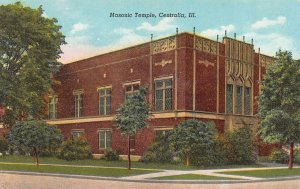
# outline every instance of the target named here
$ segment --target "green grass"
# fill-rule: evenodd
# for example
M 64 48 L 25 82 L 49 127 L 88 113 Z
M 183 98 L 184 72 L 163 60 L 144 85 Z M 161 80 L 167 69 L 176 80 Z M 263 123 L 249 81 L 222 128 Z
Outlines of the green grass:
M 88 167 L 81 167 L 50 165 L 41 165 L 37 166 L 33 164 L 32 165 L 22 164 L 6 164 L 0 163 L 0 170 L 21 171 L 31 172 L 50 173 L 72 174 L 79 175 L 90 175 L 94 176 L 113 177 L 119 177 L 136 175 L 157 172 L 157 171 L 144 170 L 140 169 L 136 170 L 136 169 L 129 170 L 125 168 L 110 168 Z
M 132 162 L 132 167 L 134 168 L 151 169 L 157 169 L 178 170 L 193 170 L 200 169 L 229 168 L 233 168 L 254 167 L 263 167 L 255 164 L 249 165 L 228 165 L 220 166 L 200 167 L 192 166 L 186 167 L 185 165 L 181 164 L 156 163 L 155 163 L 154 163 Z M 127 161 L 109 161 L 92 159 L 82 160 L 69 161 L 63 160 L 53 157 L 40 157 L 40 162 L 43 164 L 53 164 L 74 165 L 88 165 L 95 166 L 116 167 L 127 167 Z M 33 158 L 29 156 L 25 156 L 9 155 L 10 156 L 6 156 L 0 157 L 0 162 L 4 162 L 25 163 L 32 163 L 34 162 Z
M 300 168 L 295 168 L 291 169 L 291 170 L 287 168 L 282 168 L 284 169 L 278 169 L 260 170 L 242 171 L 235 171 L 217 172 L 220 173 L 224 174 L 237 175 L 253 177 L 265 178 L 280 177 L 296 176 L 300 176 Z
M 196 174 L 182 174 L 184 175 L 179 175 L 167 176 L 151 178 L 151 179 L 160 180 L 238 180 L 240 179 L 236 179 L 227 177 L 222 177 L 212 176 Z

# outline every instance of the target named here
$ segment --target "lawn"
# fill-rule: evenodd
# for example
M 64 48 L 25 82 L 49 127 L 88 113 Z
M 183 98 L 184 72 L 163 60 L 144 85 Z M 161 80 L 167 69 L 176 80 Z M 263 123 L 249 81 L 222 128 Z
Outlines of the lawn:
M 136 162 L 132 162 L 132 167 L 134 168 L 149 169 L 157 169 L 178 170 L 189 170 L 204 169 L 225 168 L 232 168 L 253 167 L 263 167 L 255 164 L 249 165 L 230 165 L 220 166 L 202 167 L 198 167 L 192 166 L 186 167 L 185 165 L 181 164 L 159 163 L 150 163 Z M 63 160 L 53 157 L 41 157 L 39 161 L 43 164 L 53 164 L 74 165 L 88 165 L 95 166 L 116 167 L 127 167 L 127 161 L 109 161 L 92 159 L 82 160 L 69 161 Z M 29 156 L 25 156 L 9 155 L 10 156 L 6 156 L 0 157 L 0 163 L 3 162 L 26 163 L 34 163 L 33 158 Z
M 168 176 L 158 177 L 152 178 L 150 179 L 161 180 L 238 180 L 240 179 L 236 179 L 227 177 L 222 177 L 212 176 L 196 174 L 181 174 L 183 175 L 178 175 Z
M 242 171 L 234 171 L 218 172 L 218 173 L 234 175 L 246 176 L 253 177 L 265 178 L 280 177 L 298 176 L 300 176 L 300 168 L 294 168 L 290 170 L 291 169 L 285 168 L 281 168 L 283 169 L 276 169 L 260 170 Z
M 31 172 L 50 173 L 72 174 L 77 175 L 90 175 L 94 176 L 113 177 L 120 177 L 136 175 L 157 172 L 157 171 L 146 170 L 140 169 L 135 169 L 129 170 L 125 168 L 112 168 L 90 167 L 67 166 L 51 165 L 41 165 L 37 166 L 33 164 L 8 164 L 0 163 L 0 170 L 21 171 Z

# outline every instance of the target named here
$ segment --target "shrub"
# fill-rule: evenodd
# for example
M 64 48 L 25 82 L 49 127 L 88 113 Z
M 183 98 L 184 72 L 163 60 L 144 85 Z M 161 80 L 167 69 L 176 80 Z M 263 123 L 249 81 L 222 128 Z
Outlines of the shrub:
M 289 160 L 289 155 L 285 150 L 281 149 L 280 149 L 276 148 L 278 149 L 273 149 L 270 156 L 269 157 L 270 160 L 277 163 L 287 163 Z
M 9 148 L 7 140 L 4 138 L 0 138 L 0 153 L 3 155 L 5 155 L 7 152 Z
M 144 154 L 141 159 L 141 161 L 146 163 L 150 162 L 165 163 L 177 163 L 181 161 L 181 158 L 178 158 L 174 152 L 170 149 L 169 141 L 164 140 L 164 137 L 162 136 L 158 136 L 157 135 L 156 140 L 148 149 Z
M 115 161 L 119 160 L 119 156 L 117 152 L 114 150 L 110 148 L 106 148 L 108 149 L 105 149 L 104 153 L 104 157 L 102 159 L 109 161 Z
M 91 149 L 89 144 L 85 137 L 79 137 L 72 140 L 69 139 L 63 142 L 61 146 L 58 151 L 58 158 L 70 161 L 71 160 L 75 160 L 88 159 L 92 157 L 91 154 Z
M 294 154 L 295 152 L 295 160 L 294 158 L 296 164 L 297 162 L 299 165 L 300 161 L 300 146 L 297 146 L 295 149 Z
M 256 149 L 256 143 L 250 127 L 249 126 L 245 126 L 245 127 L 240 128 L 232 132 L 228 133 L 225 134 L 225 152 L 228 159 L 228 163 L 243 164 L 247 163 L 246 164 L 255 162 L 257 158 Z
M 210 146 L 213 142 L 217 135 L 217 132 L 214 126 L 214 122 L 205 122 L 194 119 L 188 119 L 190 120 L 186 120 L 179 124 L 179 126 L 172 130 L 170 137 L 170 139 L 171 145 L 174 150 L 175 151 L 179 152 L 184 155 L 183 156 L 186 162 L 186 166 L 189 166 L 192 154 L 199 146 L 199 144 L 206 146 Z
M 219 135 L 214 139 L 213 139 L 210 145 L 198 145 L 191 153 L 191 164 L 197 166 L 208 166 L 219 165 L 223 165 L 227 163 L 227 159 L 225 147 L 225 142 L 224 137 L 223 135 Z

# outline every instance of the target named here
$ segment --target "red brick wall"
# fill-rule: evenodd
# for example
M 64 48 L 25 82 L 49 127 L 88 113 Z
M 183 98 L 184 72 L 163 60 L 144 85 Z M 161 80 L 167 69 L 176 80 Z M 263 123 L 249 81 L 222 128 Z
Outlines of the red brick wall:
M 196 110 L 200 111 L 215 112 L 216 112 L 217 94 L 217 57 L 218 56 L 203 52 L 196 51 Z M 199 59 L 201 61 L 208 61 L 214 63 L 214 66 L 205 66 L 204 64 L 200 64 L 198 63 Z
M 219 44 L 219 112 L 221 113 L 225 113 L 225 56 L 225 45 L 220 43 Z

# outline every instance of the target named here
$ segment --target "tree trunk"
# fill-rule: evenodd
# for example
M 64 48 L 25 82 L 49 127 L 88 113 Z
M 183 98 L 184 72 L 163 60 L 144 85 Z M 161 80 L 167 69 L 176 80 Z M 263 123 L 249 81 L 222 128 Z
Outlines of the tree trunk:
M 34 154 L 36 162 L 36 165 L 39 166 L 38 152 L 36 147 L 34 147 Z
M 130 135 L 128 135 L 128 170 L 131 170 L 131 161 L 130 154 L 131 156 L 130 145 Z
M 294 142 L 290 143 L 290 152 L 289 161 L 289 165 L 288 165 L 290 170 L 291 168 L 292 170 L 293 166 L 294 161 L 293 163 L 294 159 L 293 161 L 294 153 L 294 143 L 292 143 Z
M 190 160 L 189 153 L 187 153 L 186 156 L 186 166 L 188 167 L 190 164 Z

